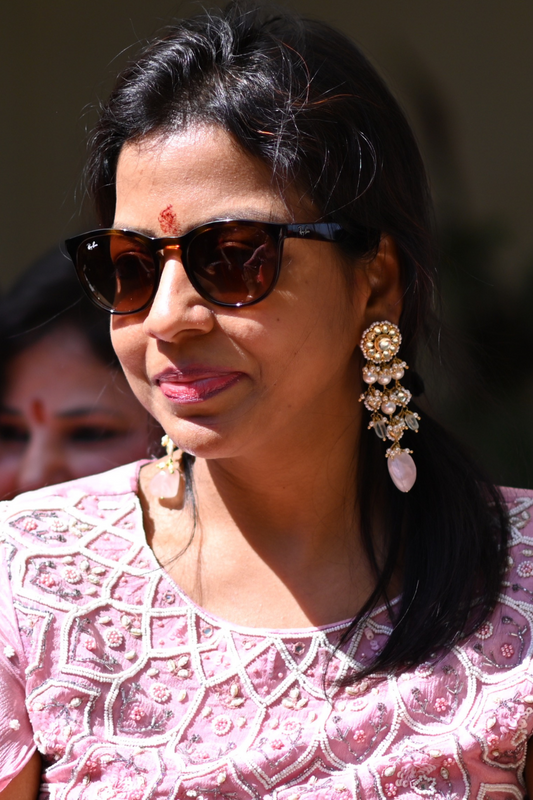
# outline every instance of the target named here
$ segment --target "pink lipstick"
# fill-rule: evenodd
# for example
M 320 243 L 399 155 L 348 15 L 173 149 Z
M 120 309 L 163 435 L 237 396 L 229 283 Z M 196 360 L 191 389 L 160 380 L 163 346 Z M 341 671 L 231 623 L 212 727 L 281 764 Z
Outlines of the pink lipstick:
M 181 404 L 189 404 L 202 402 L 229 388 L 239 381 L 244 374 L 240 372 L 215 370 L 201 367 L 190 367 L 192 368 L 166 370 L 156 376 L 155 382 L 168 399 Z

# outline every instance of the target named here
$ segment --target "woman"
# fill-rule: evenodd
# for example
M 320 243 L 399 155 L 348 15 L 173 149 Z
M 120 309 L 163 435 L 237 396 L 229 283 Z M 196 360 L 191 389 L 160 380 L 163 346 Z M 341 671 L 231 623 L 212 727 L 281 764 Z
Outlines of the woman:
M 122 73 L 93 136 L 88 175 L 103 227 L 67 243 L 83 284 L 96 303 L 112 312 L 112 341 L 133 391 L 167 433 L 168 457 L 18 498 L 3 511 L 7 562 L 12 568 L 2 630 L 11 632 L 2 663 L 12 695 L 4 701 L 3 797 L 34 798 L 40 784 L 56 798 L 325 798 L 419 796 L 523 796 L 526 744 L 532 728 L 533 682 L 529 666 L 533 550 L 527 550 L 531 500 L 528 492 L 499 494 L 438 425 L 414 406 L 410 395 L 422 387 L 413 372 L 418 344 L 427 334 L 434 279 L 429 196 L 419 153 L 403 114 L 370 65 L 349 41 L 323 24 L 229 6 L 225 11 L 181 22 L 155 41 Z
M 0 303 L 0 369 L 2 377 L 2 400 L 0 408 L 0 499 L 8 499 L 22 492 L 102 471 L 145 456 L 152 451 L 157 440 L 157 429 L 152 419 L 135 399 L 123 375 L 110 342 L 108 318 L 84 297 L 68 259 L 57 249 L 40 259 L 25 272 Z

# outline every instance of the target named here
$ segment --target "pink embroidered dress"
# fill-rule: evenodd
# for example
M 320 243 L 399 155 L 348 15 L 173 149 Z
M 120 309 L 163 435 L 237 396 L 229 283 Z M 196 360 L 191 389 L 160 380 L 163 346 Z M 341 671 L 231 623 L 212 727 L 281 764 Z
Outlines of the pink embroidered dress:
M 382 800 L 396 798 L 503 800 L 524 795 L 523 769 L 527 739 L 533 729 L 532 621 L 533 559 L 532 492 L 506 492 L 513 516 L 513 548 L 501 601 L 489 623 L 435 664 L 423 664 L 397 677 L 380 674 L 350 687 L 339 683 L 370 660 L 390 633 L 384 609 L 376 611 L 343 652 L 334 648 L 344 624 L 298 630 L 246 629 L 207 615 L 186 597 L 158 565 L 145 540 L 136 489 L 138 465 L 130 465 L 105 474 L 30 493 L 2 506 L 3 561 L 0 636 L 0 790 L 21 770 L 37 747 L 45 763 L 40 797 L 55 800 L 196 800 L 271 798 L 277 800 Z

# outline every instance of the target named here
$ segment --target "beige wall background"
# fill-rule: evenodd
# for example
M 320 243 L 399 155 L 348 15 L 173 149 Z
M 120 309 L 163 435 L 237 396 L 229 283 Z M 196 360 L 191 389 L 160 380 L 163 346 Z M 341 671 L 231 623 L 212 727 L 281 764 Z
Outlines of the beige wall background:
M 533 0 L 328 0 L 291 0 L 291 6 L 312 16 L 325 19 L 355 38 L 392 86 L 409 114 L 427 158 L 438 206 L 446 218 L 497 226 L 502 231 L 503 255 L 497 280 L 519 284 L 521 275 L 533 260 L 533 149 L 532 144 L 533 100 Z M 139 44 L 175 15 L 189 14 L 194 5 L 161 0 L 52 0 L 48 3 L 32 0 L 25 3 L 4 3 L 0 29 L 1 163 L 0 222 L 1 227 L 0 286 L 6 286 L 19 271 L 54 243 L 90 223 L 87 213 L 80 213 L 84 193 L 80 181 L 87 130 L 94 121 L 98 102 L 107 95 L 116 72 Z

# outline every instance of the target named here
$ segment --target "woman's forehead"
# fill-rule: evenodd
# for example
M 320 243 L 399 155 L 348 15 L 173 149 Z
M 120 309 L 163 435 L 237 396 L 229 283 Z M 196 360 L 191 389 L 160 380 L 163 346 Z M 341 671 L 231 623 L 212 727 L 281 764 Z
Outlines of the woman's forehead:
M 231 136 L 220 127 L 203 125 L 165 136 L 155 136 L 127 143 L 122 149 L 117 166 L 117 193 L 115 226 L 149 229 L 155 235 L 168 234 L 170 225 L 174 234 L 183 234 L 188 230 L 207 221 L 218 218 L 251 219 L 269 221 L 309 220 L 309 208 L 304 208 L 297 191 L 282 192 L 264 163 L 239 147 Z

